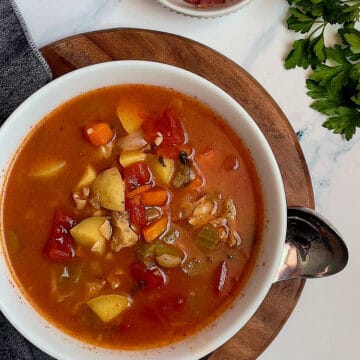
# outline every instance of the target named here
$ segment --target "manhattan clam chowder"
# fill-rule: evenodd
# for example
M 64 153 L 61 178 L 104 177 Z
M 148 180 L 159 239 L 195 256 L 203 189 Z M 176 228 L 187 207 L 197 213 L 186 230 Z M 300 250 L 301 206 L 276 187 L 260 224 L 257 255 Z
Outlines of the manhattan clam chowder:
M 20 287 L 33 306 L 48 320 L 61 330 L 85 342 L 104 347 L 120 349 L 145 349 L 172 343 L 193 334 L 210 323 L 228 307 L 243 288 L 255 264 L 261 242 L 264 220 L 264 208 L 260 183 L 249 152 L 228 125 L 209 108 L 195 99 L 167 88 L 134 84 L 106 87 L 83 94 L 58 107 L 33 128 L 17 153 L 8 172 L 4 188 L 2 221 L 8 260 Z

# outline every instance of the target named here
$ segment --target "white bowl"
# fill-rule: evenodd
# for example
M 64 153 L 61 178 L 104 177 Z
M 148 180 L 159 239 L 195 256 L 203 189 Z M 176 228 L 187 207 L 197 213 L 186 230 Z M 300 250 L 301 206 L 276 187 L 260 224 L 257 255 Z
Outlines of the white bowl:
M 38 91 L 25 101 L 8 119 L 0 129 L 0 190 L 3 185 L 7 168 L 19 146 L 34 125 L 53 109 L 68 100 L 90 90 L 117 84 L 135 83 L 156 85 L 173 88 L 183 93 L 196 97 L 202 102 L 207 104 L 224 118 L 251 151 L 262 185 L 264 195 L 267 224 L 263 234 L 264 238 L 256 266 L 242 293 L 227 310 L 210 325 L 194 335 L 174 344 L 160 348 L 143 351 L 116 351 L 87 345 L 63 333 L 41 317 L 14 284 L 13 276 L 7 265 L 3 240 L 0 243 L 0 309 L 13 325 L 28 339 L 45 352 L 60 360 L 91 360 L 100 359 L 104 360 L 145 359 L 152 360 L 199 359 L 223 344 L 242 328 L 251 317 L 264 299 L 271 285 L 278 267 L 285 239 L 286 227 L 286 207 L 285 194 L 279 169 L 270 147 L 265 138 L 255 123 L 242 107 L 226 93 L 205 79 L 185 70 L 160 63 L 140 61 L 115 61 L 91 66 L 75 71 L 53 81 Z
M 244 6 L 249 3 L 250 0 L 227 0 L 225 4 L 217 6 L 205 8 L 197 8 L 194 4 L 188 3 L 182 0 L 158 0 L 159 3 L 178 13 L 189 16 L 193 17 L 202 18 L 211 18 L 223 16 L 228 15 L 238 10 Z

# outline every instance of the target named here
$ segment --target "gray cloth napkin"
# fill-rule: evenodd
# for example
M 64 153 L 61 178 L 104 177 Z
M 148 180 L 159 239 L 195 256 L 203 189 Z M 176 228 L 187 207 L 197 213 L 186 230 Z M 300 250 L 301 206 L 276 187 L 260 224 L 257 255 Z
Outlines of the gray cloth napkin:
M 13 110 L 31 94 L 51 80 L 52 76 L 51 72 L 46 62 L 37 49 L 27 31 L 23 20 L 13 0 L 0 0 L 0 126 L 10 114 Z
M 52 76 L 51 72 L 47 64 L 35 46 L 26 30 L 24 23 L 13 0 L 0 0 L 0 125 L 4 122 L 14 109 L 30 95 L 51 80 Z M 50 360 L 52 358 L 42 352 L 31 344 L 18 333 L 0 312 L 0 360 Z

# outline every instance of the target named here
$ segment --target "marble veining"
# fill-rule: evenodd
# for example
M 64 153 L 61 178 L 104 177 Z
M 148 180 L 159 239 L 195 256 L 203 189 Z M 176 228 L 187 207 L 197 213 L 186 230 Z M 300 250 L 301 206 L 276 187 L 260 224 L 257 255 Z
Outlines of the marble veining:
M 317 209 L 330 219 L 344 235 L 350 250 L 350 261 L 347 269 L 333 278 L 312 281 L 308 281 L 297 307 L 286 325 L 278 336 L 259 359 L 264 360 L 282 359 L 303 360 L 321 359 L 334 360 L 354 360 L 357 356 L 360 291 L 357 285 L 360 274 L 360 263 L 357 259 L 360 249 L 357 227 L 360 210 L 360 132 L 349 142 L 325 129 L 321 125 L 326 118 L 308 107 L 312 101 L 306 94 L 305 83 L 307 72 L 301 69 L 286 71 L 283 66 L 283 60 L 297 35 L 286 29 L 287 4 L 285 0 L 252 0 L 246 7 L 229 16 L 213 19 L 194 19 L 173 13 L 159 5 L 156 0 L 64 0 L 16 0 L 35 42 L 39 47 L 67 36 L 83 32 L 115 27 L 138 27 L 170 32 L 194 39 L 211 47 L 229 57 L 246 70 L 266 89 L 283 110 L 297 134 L 307 162 L 312 179 Z

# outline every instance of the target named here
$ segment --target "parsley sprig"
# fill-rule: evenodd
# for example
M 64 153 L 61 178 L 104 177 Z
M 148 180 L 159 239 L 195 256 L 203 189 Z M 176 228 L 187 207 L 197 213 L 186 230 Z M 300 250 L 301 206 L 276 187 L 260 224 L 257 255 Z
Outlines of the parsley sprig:
M 337 134 L 343 134 L 347 140 L 351 139 L 360 125 L 360 31 L 355 28 L 360 18 L 360 0 L 287 0 L 290 6 L 290 15 L 287 20 L 288 28 L 306 36 L 294 42 L 291 50 L 285 60 L 285 68 L 290 69 L 298 66 L 306 69 L 310 66 L 313 70 L 306 84 L 308 90 L 307 94 L 315 100 L 310 106 L 328 117 L 323 126 Z M 326 47 L 326 29 L 333 25 L 338 25 L 338 43 L 332 47 Z

